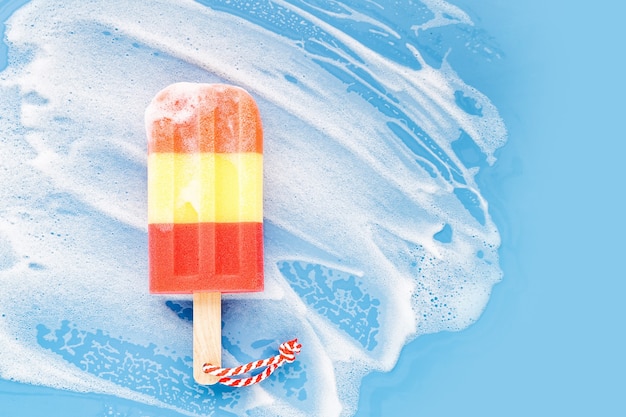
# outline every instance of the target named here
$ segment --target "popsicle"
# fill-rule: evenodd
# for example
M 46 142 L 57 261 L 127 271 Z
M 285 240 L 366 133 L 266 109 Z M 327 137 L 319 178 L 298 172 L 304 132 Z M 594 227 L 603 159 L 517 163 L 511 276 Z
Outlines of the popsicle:
M 156 294 L 193 294 L 194 377 L 199 384 L 214 384 L 218 378 L 204 374 L 201 367 L 206 363 L 221 366 L 221 293 L 262 291 L 264 284 L 263 270 L 262 187 L 263 139 L 261 120 L 255 101 L 246 91 L 238 87 L 221 84 L 176 83 L 165 88 L 156 95 L 146 110 L 145 120 L 148 139 L 148 206 L 149 290 Z

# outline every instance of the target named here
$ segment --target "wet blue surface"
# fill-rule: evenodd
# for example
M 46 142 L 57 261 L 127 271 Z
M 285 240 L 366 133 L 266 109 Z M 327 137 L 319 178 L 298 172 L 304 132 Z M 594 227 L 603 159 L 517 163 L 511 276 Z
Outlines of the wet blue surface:
M 372 296 L 364 290 L 363 279 L 347 273 L 319 265 L 303 262 L 282 261 L 278 266 L 282 274 L 303 301 L 329 320 L 338 328 L 348 334 L 369 351 L 373 350 L 377 344 L 376 338 L 380 325 L 378 320 L 380 300 Z
M 550 416 L 625 415 L 626 405 L 620 400 L 626 363 L 623 353 L 626 346 L 623 334 L 625 274 L 620 260 L 626 228 L 624 219 L 622 157 L 626 149 L 621 118 L 626 83 L 621 75 L 620 39 L 626 34 L 619 20 L 623 7 L 613 0 L 587 4 L 564 2 L 462 2 L 460 6 L 476 15 L 506 53 L 503 66 L 475 81 L 501 111 L 511 135 L 508 144 L 498 152 L 496 167 L 482 171 L 479 179 L 502 237 L 501 260 L 504 280 L 495 287 L 488 306 L 478 322 L 462 332 L 424 336 L 408 345 L 392 373 L 366 376 L 362 391 L 358 417 L 397 415 L 434 416 Z M 466 159 L 478 157 L 469 153 Z
M 497 153 L 497 165 L 483 170 L 478 178 L 502 237 L 501 263 L 505 279 L 495 287 L 488 306 L 480 320 L 462 332 L 424 336 L 406 346 L 396 368 L 391 373 L 370 375 L 364 379 L 357 417 L 398 415 L 433 416 L 481 415 L 486 416 L 618 415 L 626 413 L 621 397 L 624 385 L 623 297 L 626 277 L 620 262 L 625 230 L 621 160 L 626 147 L 622 123 L 626 90 L 619 53 L 624 35 L 617 2 L 604 1 L 574 8 L 569 2 L 457 2 L 481 27 L 461 27 L 455 34 L 436 30 L 416 39 L 429 65 L 439 66 L 448 45 L 481 38 L 505 58 L 489 66 L 483 59 L 462 67 L 462 78 L 486 94 L 500 111 L 509 130 L 509 143 Z M 278 266 L 299 296 L 312 307 L 335 312 L 337 327 L 366 348 L 376 345 L 376 297 L 368 295 L 354 275 L 293 261 Z M 0 406 L 4 416 L 180 416 L 178 413 L 108 396 L 70 393 L 0 380 Z M 111 339 L 113 344 L 96 349 L 106 335 L 90 334 L 65 323 L 58 329 L 39 328 L 40 346 L 58 353 L 103 377 L 126 354 L 132 357 L 153 356 L 149 346 L 125 346 L 123 341 Z M 418 155 L 428 157 L 444 176 L 456 176 L 448 160 L 411 126 L 399 123 L 390 128 Z M 293 376 L 277 374 L 275 383 L 284 383 L 285 395 L 304 396 L 305 370 L 293 367 Z M 484 156 L 461 135 L 453 149 L 466 166 L 484 166 Z M 344 68 L 319 61 L 320 65 L 360 90 L 358 81 L 366 77 L 355 68 Z M 409 66 L 420 67 L 399 44 L 392 54 L 395 60 Z M 381 90 L 372 105 L 393 110 L 393 97 Z M 473 62 L 466 48 L 455 48 L 448 59 L 453 62 Z M 456 102 L 472 115 L 482 110 L 460 93 Z M 344 305 L 318 293 L 333 292 L 346 283 Z M 172 302 L 169 306 L 183 320 L 190 319 L 190 306 Z M 2 21 L 23 2 L 3 1 L 0 8 Z M 325 33 L 308 33 L 304 27 L 294 27 L 291 36 L 312 39 Z M 457 194 L 479 221 L 481 213 L 472 210 L 472 196 L 461 190 Z M 374 33 L 363 41 L 373 49 L 386 47 Z M 310 41 L 302 46 L 314 54 L 319 52 L 320 44 Z M 444 243 L 454 231 L 445 228 L 435 237 Z M 224 347 L 239 359 L 248 360 L 225 340 Z M 182 362 L 170 364 L 174 375 L 189 366 Z M 136 383 L 142 389 L 157 389 L 123 377 L 117 383 Z M 6 48 L 0 48 L 0 70 L 4 67 Z M 394 16 L 377 15 L 377 19 L 394 23 Z M 256 24 L 272 25 L 277 23 L 260 17 Z M 169 404 L 185 405 L 174 396 Z M 66 344 L 78 337 L 73 350 Z M 421 21 L 417 7 L 414 23 Z M 219 397 L 210 401 L 234 401 Z M 0 253 L 2 262 L 11 256 Z M 131 363 L 149 366 L 144 360 Z M 412 36 L 405 27 L 402 36 Z M 176 383 L 185 384 L 182 375 Z M 119 371 L 132 374 L 127 367 Z

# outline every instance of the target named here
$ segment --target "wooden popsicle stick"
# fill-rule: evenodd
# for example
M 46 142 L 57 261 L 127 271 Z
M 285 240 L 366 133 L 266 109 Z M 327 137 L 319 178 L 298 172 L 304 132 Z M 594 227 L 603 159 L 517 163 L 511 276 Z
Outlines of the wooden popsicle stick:
M 217 383 L 220 378 L 203 373 L 202 369 L 203 365 L 207 363 L 217 366 L 221 366 L 221 293 L 217 292 L 194 292 L 193 297 L 193 375 L 197 383 L 204 385 L 209 385 Z

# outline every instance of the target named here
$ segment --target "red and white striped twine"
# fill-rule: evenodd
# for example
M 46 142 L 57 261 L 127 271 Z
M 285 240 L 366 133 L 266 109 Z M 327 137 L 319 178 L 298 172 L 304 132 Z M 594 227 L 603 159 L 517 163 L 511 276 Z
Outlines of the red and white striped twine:
M 291 363 L 295 361 L 295 355 L 300 353 L 302 346 L 297 339 L 282 343 L 279 347 L 279 354 L 267 359 L 253 362 L 240 366 L 232 368 L 220 368 L 207 363 L 203 365 L 202 371 L 214 376 L 221 377 L 218 382 L 224 385 L 235 387 L 243 387 L 259 383 L 268 377 L 279 367 L 287 363 Z M 261 367 L 268 367 L 259 374 L 246 378 L 231 378 L 234 376 L 239 376 Z

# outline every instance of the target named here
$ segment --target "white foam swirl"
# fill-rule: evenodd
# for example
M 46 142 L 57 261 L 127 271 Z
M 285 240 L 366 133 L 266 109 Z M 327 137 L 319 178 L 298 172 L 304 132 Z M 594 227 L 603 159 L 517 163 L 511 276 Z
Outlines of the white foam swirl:
M 56 330 L 65 320 L 86 333 L 99 334 L 180 358 L 191 353 L 191 326 L 147 290 L 145 140 L 143 113 L 154 94 L 168 84 L 181 81 L 226 82 L 243 86 L 257 98 L 265 126 L 265 212 L 268 225 L 265 293 L 232 297 L 225 316 L 225 332 L 243 352 L 255 357 L 261 354 L 258 340 L 298 336 L 305 347 L 299 358 L 307 369 L 306 398 L 293 398 L 266 385 L 247 391 L 228 410 L 239 414 L 256 407 L 261 415 L 351 415 L 358 395 L 354 382 L 371 370 L 390 370 L 407 340 L 425 333 L 464 328 L 478 318 L 487 301 L 492 285 L 500 279 L 497 252 L 500 238 L 474 179 L 477 169 L 464 167 L 451 145 L 464 130 L 492 164 L 494 151 L 504 143 L 506 132 L 495 108 L 483 94 L 466 85 L 446 63 L 438 70 L 427 65 L 414 47 L 409 46 L 424 68 L 412 71 L 374 52 L 328 23 L 288 4 L 278 2 L 347 45 L 360 59 L 335 48 L 350 64 L 368 71 L 372 79 L 398 100 L 398 105 L 451 160 L 486 217 L 481 225 L 453 192 L 460 184 L 428 170 L 434 162 L 416 155 L 389 130 L 390 119 L 313 60 L 298 42 L 241 19 L 188 1 L 33 1 L 16 12 L 8 23 L 9 67 L 0 74 L 0 131 L 5 132 L 0 148 L 3 163 L 0 220 L 0 352 L 0 373 L 0 377 L 74 390 L 102 392 L 166 406 L 194 416 L 202 410 L 199 399 L 181 400 L 145 392 L 88 371 L 45 347 L 38 326 Z M 304 297 L 286 277 L 300 265 L 321 265 L 321 274 L 339 274 L 375 301 L 376 322 L 367 342 L 350 334 Z M 435 17 L 415 30 L 470 20 L 462 11 L 443 2 L 427 2 Z M 455 95 L 460 90 L 482 109 L 482 116 L 469 114 L 458 106 Z M 449 243 L 433 237 L 446 225 L 453 231 Z M 32 369 L 33 360 L 42 365 L 37 372 Z

